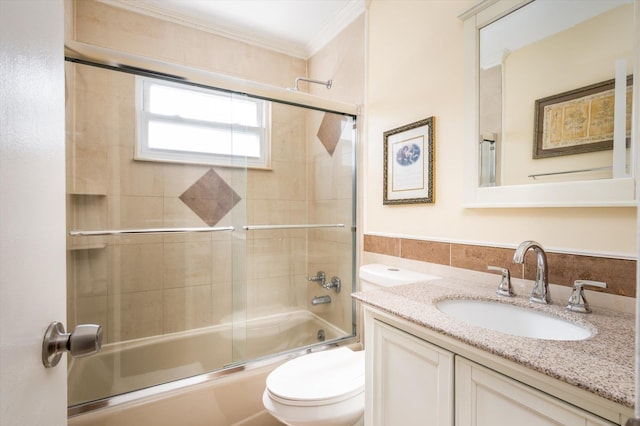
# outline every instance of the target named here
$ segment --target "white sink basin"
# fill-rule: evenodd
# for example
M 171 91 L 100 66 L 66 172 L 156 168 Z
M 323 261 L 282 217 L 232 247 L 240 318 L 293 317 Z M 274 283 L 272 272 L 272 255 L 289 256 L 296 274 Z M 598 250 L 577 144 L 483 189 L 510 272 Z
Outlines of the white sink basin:
M 468 324 L 512 335 L 549 340 L 582 340 L 592 336 L 591 331 L 585 327 L 549 314 L 508 304 L 488 301 L 463 299 L 450 299 L 436 303 L 437 308 L 445 314 Z

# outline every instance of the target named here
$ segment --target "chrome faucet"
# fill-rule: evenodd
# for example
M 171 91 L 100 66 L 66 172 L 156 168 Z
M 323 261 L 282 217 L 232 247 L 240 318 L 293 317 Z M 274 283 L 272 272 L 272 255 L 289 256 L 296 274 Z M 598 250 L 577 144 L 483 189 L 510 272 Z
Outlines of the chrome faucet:
M 325 287 L 326 273 L 322 271 L 318 271 L 316 275 L 314 276 L 307 277 L 307 280 L 313 282 L 319 282 L 321 286 Z
M 338 294 L 341 289 L 341 281 L 339 277 L 335 276 L 332 277 L 330 282 L 326 282 L 326 274 L 322 271 L 318 271 L 316 275 L 311 277 L 307 277 L 307 280 L 313 282 L 317 282 L 324 288 L 328 290 L 334 289 Z
M 501 273 L 501 280 L 498 289 L 495 293 L 501 296 L 511 297 L 515 296 L 511 283 L 509 270 L 507 268 L 503 268 L 492 266 L 487 266 L 488 270 L 492 271 L 496 271 Z
M 548 285 L 548 273 L 546 253 L 541 245 L 534 241 L 527 240 L 523 242 L 517 247 L 513 257 L 513 262 L 523 264 L 526 252 L 530 249 L 534 250 L 537 256 L 537 269 L 535 283 L 530 298 L 531 302 L 550 304 L 551 302 Z
M 606 288 L 607 284 L 603 282 L 588 280 L 575 280 L 574 283 L 572 292 L 567 305 L 566 309 L 573 312 L 586 313 L 590 313 L 591 309 L 584 295 L 583 287 L 587 286 L 594 287 Z

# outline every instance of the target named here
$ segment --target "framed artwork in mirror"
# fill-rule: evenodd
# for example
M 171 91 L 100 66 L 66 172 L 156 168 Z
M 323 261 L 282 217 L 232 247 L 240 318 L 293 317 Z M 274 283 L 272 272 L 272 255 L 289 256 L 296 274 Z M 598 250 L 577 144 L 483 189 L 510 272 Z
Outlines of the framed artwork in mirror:
M 535 134 L 533 152 L 533 159 L 606 150 L 613 148 L 614 117 L 614 100 L 615 80 L 608 80 L 603 82 L 544 98 L 535 101 L 535 120 L 534 124 Z M 626 101 L 626 130 L 627 146 L 630 142 L 631 126 L 632 76 L 628 76 L 627 80 Z
M 403 204 L 434 203 L 434 121 L 434 117 L 430 117 L 383 133 L 384 144 L 383 161 L 384 165 L 383 182 L 383 205 Z

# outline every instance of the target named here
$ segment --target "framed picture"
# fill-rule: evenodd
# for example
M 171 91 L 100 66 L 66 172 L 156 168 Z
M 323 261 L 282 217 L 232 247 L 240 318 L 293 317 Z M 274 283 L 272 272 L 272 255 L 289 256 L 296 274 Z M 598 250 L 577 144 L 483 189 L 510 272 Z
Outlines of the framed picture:
M 426 203 L 434 203 L 434 175 L 433 171 L 434 157 L 434 116 L 429 118 L 400 127 L 383 133 L 384 144 L 383 205 Z
M 533 159 L 613 149 L 614 109 L 614 95 L 615 79 L 602 82 L 535 101 L 535 110 Z M 632 76 L 628 76 L 627 80 L 626 105 L 627 145 L 630 140 L 631 124 Z

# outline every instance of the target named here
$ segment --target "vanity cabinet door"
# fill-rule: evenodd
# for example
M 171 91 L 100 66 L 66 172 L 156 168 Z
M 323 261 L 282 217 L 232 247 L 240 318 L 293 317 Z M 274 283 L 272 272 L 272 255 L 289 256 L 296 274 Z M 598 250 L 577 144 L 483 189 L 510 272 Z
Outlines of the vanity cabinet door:
M 457 356 L 455 362 L 455 372 L 456 426 L 511 426 L 515 424 L 519 426 L 543 426 L 547 425 L 582 426 L 608 426 L 614 424 L 579 409 L 521 383 L 465 359 Z
M 366 409 L 371 410 L 367 415 L 367 419 L 373 419 L 372 425 L 388 426 L 395 425 L 410 426 L 414 425 L 445 426 L 453 426 L 453 354 L 416 337 L 379 321 L 375 320 L 372 328 L 373 347 L 369 346 L 374 354 L 370 354 L 373 364 L 371 381 L 367 384 L 367 392 L 371 392 L 370 404 Z

